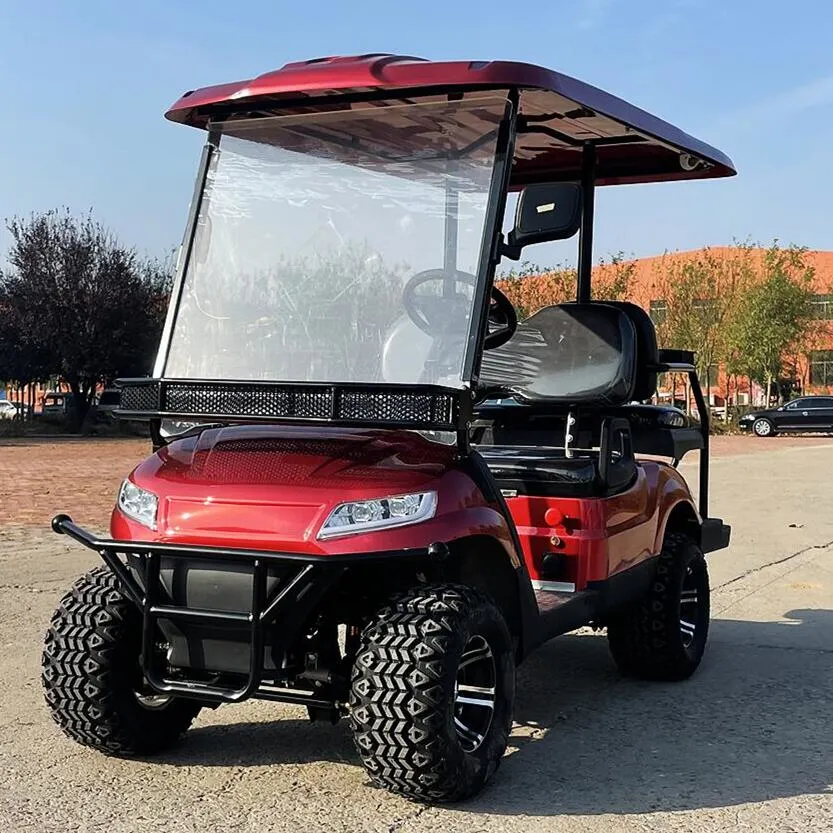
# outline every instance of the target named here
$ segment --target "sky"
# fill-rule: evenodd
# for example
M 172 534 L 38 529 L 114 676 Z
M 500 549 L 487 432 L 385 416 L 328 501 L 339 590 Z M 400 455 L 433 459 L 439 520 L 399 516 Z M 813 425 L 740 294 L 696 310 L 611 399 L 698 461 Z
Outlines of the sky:
M 602 188 L 597 196 L 596 255 L 644 256 L 742 240 L 794 243 L 817 249 L 833 249 L 833 48 L 833 4 L 828 0 L 554 0 L 543 2 L 476 0 L 421 0 L 415 3 L 320 0 L 310 3 L 252 0 L 145 0 L 139 4 L 105 0 L 0 0 L 0 87 L 5 115 L 0 133 L 0 219 L 66 206 L 76 213 L 89 212 L 142 253 L 160 257 L 180 243 L 203 136 L 199 130 L 166 122 L 163 113 L 184 90 L 248 78 L 292 62 L 322 56 L 385 52 L 422 56 L 430 59 L 521 60 L 567 73 L 629 100 L 729 154 L 740 174 L 729 180 Z M 0 230 L 0 263 L 9 247 L 8 233 Z

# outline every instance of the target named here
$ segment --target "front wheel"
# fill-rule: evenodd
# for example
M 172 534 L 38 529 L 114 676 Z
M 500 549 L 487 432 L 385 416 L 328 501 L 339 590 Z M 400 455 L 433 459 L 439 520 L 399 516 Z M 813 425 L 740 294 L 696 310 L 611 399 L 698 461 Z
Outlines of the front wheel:
M 754 421 L 752 428 L 753 431 L 757 436 L 762 437 L 772 436 L 775 434 L 774 427 L 770 420 L 763 418 L 759 418 Z
M 648 592 L 645 597 L 612 619 L 607 628 L 610 651 L 618 667 L 625 675 L 657 680 L 677 681 L 690 677 L 700 664 L 707 641 L 710 613 L 710 591 L 707 567 L 702 550 L 690 537 L 671 533 L 666 539 Z
M 511 725 L 514 698 L 515 670 L 512 639 L 501 613 L 489 597 L 469 587 L 445 584 L 414 588 L 385 606 L 365 629 L 353 669 L 351 697 L 351 726 L 364 765 L 376 785 L 415 799 L 442 802 L 462 800 L 478 793 L 496 770 L 505 751 Z
M 56 723 L 73 740 L 107 754 L 126 757 L 155 753 L 172 746 L 188 728 L 201 708 L 197 701 L 155 695 L 144 687 L 139 660 L 142 620 L 138 609 L 120 593 L 116 578 L 109 569 L 102 567 L 93 570 L 78 580 L 54 613 L 45 639 L 42 678 L 46 701 Z

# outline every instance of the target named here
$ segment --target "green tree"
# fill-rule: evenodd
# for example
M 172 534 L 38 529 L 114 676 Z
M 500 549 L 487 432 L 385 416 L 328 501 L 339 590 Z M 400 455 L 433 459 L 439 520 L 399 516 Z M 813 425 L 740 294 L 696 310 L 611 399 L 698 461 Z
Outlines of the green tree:
M 776 242 L 763 254 L 759 279 L 748 288 L 735 307 L 728 329 L 729 342 L 731 346 L 729 362 L 730 371 L 743 374 L 765 386 L 768 402 L 772 392 L 772 384 L 782 375 L 785 357 L 805 338 L 812 319 L 811 299 L 813 292 L 814 267 L 807 261 L 807 248 L 794 246 L 783 248 Z
M 712 379 L 711 371 L 726 361 L 733 347 L 730 336 L 730 323 L 734 317 L 738 302 L 754 279 L 754 248 L 747 244 L 735 244 L 728 254 L 717 254 L 707 247 L 685 260 L 670 256 L 663 257 L 658 265 L 654 291 L 666 301 L 667 308 L 663 318 L 657 325 L 659 342 L 666 347 L 695 351 L 698 375 L 707 385 Z

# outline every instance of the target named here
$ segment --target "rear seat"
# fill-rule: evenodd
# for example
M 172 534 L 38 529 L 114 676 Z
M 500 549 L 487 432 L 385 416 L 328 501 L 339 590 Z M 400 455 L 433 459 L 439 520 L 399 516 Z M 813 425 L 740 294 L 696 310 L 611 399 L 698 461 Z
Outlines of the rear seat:
M 563 448 L 549 447 L 484 446 L 477 449 L 484 459 L 499 487 L 503 490 L 525 495 L 544 496 L 587 497 L 602 496 L 611 492 L 609 486 L 601 482 L 599 470 L 599 452 L 574 452 L 572 457 L 567 458 Z

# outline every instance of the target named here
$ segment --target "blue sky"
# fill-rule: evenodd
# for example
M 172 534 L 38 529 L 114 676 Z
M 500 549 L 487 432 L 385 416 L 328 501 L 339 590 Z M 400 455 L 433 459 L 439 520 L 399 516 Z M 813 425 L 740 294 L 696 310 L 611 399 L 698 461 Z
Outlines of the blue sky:
M 556 0 L 542 3 L 448 0 L 411 3 L 320 0 L 314 3 L 158 0 L 130 3 L 96 0 L 0 0 L 0 86 L 5 113 L 0 138 L 0 218 L 66 205 L 79 213 L 87 210 L 144 253 L 161 254 L 179 243 L 202 139 L 200 132 L 164 121 L 162 112 L 186 89 L 257 75 L 291 61 L 326 55 L 389 51 L 438 59 L 513 59 L 538 63 L 576 76 L 636 103 L 729 153 L 741 174 L 732 180 L 601 189 L 597 202 L 597 256 L 619 251 L 638 256 L 730 242 L 733 238 L 790 242 L 833 250 L 830 204 L 833 181 L 833 7 L 828 0 Z M 0 231 L 0 261 L 8 247 L 8 235 Z

